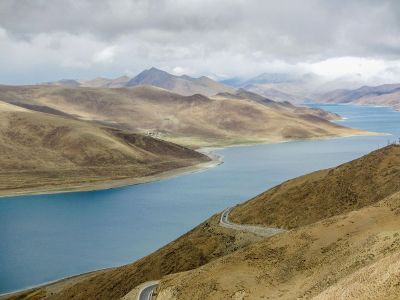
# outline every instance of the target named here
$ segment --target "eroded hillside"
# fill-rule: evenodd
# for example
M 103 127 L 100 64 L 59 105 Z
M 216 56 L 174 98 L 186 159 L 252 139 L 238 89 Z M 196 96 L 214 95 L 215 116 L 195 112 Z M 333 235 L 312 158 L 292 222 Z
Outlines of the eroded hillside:
M 66 117 L 33 111 L 6 103 L 0 101 L 0 194 L 4 194 L 69 189 L 89 188 L 96 184 L 104 184 L 116 180 L 128 180 L 124 184 L 133 183 L 163 172 L 207 162 L 209 158 L 199 153 L 181 146 L 149 137 Z
M 0 91 L 0 99 L 9 103 L 36 110 L 67 114 L 76 118 L 95 121 L 117 128 L 136 131 L 180 144 L 193 147 L 226 145 L 243 143 L 274 142 L 285 140 L 319 138 L 367 134 L 366 132 L 341 126 L 329 121 L 338 117 L 332 114 L 317 110 L 304 107 L 300 108 L 287 103 L 279 103 L 252 93 L 245 93 L 239 90 L 237 94 L 222 93 L 214 97 L 208 97 L 197 94 L 190 96 L 182 96 L 156 87 L 142 86 L 132 88 L 110 89 L 52 86 L 31 86 L 19 87 L 1 86 Z

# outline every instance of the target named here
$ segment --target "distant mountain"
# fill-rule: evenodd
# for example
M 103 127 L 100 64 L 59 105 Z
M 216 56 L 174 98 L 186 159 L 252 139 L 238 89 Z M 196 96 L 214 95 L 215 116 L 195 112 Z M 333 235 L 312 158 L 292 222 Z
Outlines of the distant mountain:
M 75 87 L 79 86 L 82 84 L 78 81 L 73 79 L 63 79 L 53 82 L 45 82 L 40 84 L 43 85 L 49 85 L 60 86 Z
M 316 78 L 314 74 L 305 74 L 301 75 L 284 73 L 264 73 L 246 80 L 238 78 L 227 79 L 221 82 L 250 91 L 251 91 L 276 101 L 284 102 L 287 101 L 294 103 L 304 103 L 308 97 L 309 93 L 309 89 L 305 86 Z
M 320 102 L 337 103 L 351 103 L 365 105 L 374 105 L 391 106 L 399 110 L 400 108 L 400 84 L 384 84 L 386 85 L 372 86 L 364 86 L 357 89 L 352 90 L 348 89 L 343 89 L 335 90 L 322 94 L 318 95 L 316 99 Z
M 123 76 L 113 79 L 99 77 L 91 80 L 81 81 L 81 86 L 90 87 L 112 88 L 117 88 L 124 87 L 130 79 L 128 76 Z
M 185 75 L 177 76 L 153 67 L 153 68 L 144 71 L 139 74 L 127 82 L 126 87 L 129 87 L 143 85 L 150 85 L 166 89 L 185 96 L 196 94 L 200 94 L 208 96 L 214 95 L 220 92 L 234 92 L 234 88 L 215 81 L 207 77 L 203 76 L 199 78 L 195 78 Z
M 252 78 L 244 83 L 244 85 L 251 84 L 257 84 L 276 83 L 284 83 L 291 82 L 296 80 L 298 79 L 294 76 L 290 74 L 284 73 L 264 73 Z
M 127 76 L 123 76 L 113 79 L 100 77 L 90 80 L 81 80 L 65 79 L 53 82 L 42 83 L 42 85 L 48 85 L 74 87 L 79 87 L 112 88 L 132 87 L 142 85 L 148 85 L 162 88 L 179 94 L 184 96 L 188 96 L 196 94 L 201 94 L 207 96 L 211 96 L 221 92 L 234 92 L 235 88 L 215 81 L 207 77 L 203 76 L 198 78 L 194 78 L 186 75 L 178 76 L 174 75 L 162 70 L 153 67 L 153 68 L 143 71 L 132 79 Z

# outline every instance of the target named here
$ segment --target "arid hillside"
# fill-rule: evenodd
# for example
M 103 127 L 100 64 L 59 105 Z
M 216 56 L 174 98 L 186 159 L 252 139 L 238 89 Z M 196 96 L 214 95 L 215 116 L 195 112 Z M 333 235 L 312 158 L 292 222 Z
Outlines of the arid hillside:
M 175 144 L 136 134 L 84 121 L 76 120 L 63 116 L 34 111 L 0 101 L 0 194 L 71 189 L 99 184 L 105 184 L 113 180 L 139 180 L 166 171 L 190 166 L 209 161 L 208 157 L 194 151 Z
M 344 89 L 340 90 L 336 90 L 322 94 L 316 97 L 317 100 L 321 102 L 336 103 L 349 103 L 365 105 L 390 106 L 397 110 L 400 110 L 400 84 L 385 84 L 378 86 L 364 86 L 360 88 L 352 90 L 348 90 Z
M 80 277 L 76 279 L 25 292 L 24 297 L 37 295 L 37 299 L 118 299 L 127 294 L 135 295 L 136 286 L 150 280 L 161 279 L 156 299 L 266 299 L 313 299 L 338 299 L 336 295 L 347 295 L 346 299 L 366 299 L 369 294 L 376 299 L 397 299 L 400 294 L 397 259 L 400 254 L 400 187 L 398 179 L 400 175 L 400 146 L 388 146 L 363 157 L 335 168 L 313 173 L 289 181 L 233 209 L 231 221 L 237 221 L 242 213 L 247 221 L 250 210 L 259 221 L 251 222 L 272 226 L 280 225 L 293 229 L 271 237 L 257 236 L 249 232 L 234 230 L 220 226 L 219 214 L 212 217 L 175 241 L 133 264 L 92 274 L 90 278 Z M 279 205 L 266 206 L 266 195 L 270 195 L 272 203 L 280 200 L 288 213 L 284 216 Z M 258 211 L 251 211 L 250 206 L 256 207 Z M 315 186 L 315 192 L 310 191 L 310 186 Z M 266 216 L 276 216 L 270 221 Z
M 365 132 L 341 126 L 328 121 L 339 117 L 319 110 L 304 107 L 300 108 L 287 103 L 279 103 L 249 92 L 239 91 L 235 94 L 223 93 L 211 98 L 197 94 L 192 96 L 182 96 L 157 87 L 143 86 L 133 88 L 109 89 L 50 86 L 0 86 L 0 99 L 16 105 L 42 111 L 67 114 L 76 118 L 95 121 L 115 127 L 153 136 L 180 144 L 193 147 L 210 146 L 217 146 L 241 143 L 272 142 L 295 139 L 303 139 L 366 134 Z
M 157 290 L 157 300 L 178 299 L 323 299 L 398 299 L 400 295 L 400 280 L 397 260 L 400 254 L 400 193 L 396 193 L 371 206 L 336 216 L 271 237 L 253 244 L 194 270 L 163 277 Z
M 239 223 L 254 224 L 263 224 L 290 229 L 310 224 L 329 217 L 347 212 L 370 205 L 400 190 L 400 148 L 394 146 L 375 151 L 366 156 L 349 163 L 344 164 L 336 168 L 315 172 L 286 182 L 273 188 L 258 196 L 236 207 L 230 214 L 232 221 Z

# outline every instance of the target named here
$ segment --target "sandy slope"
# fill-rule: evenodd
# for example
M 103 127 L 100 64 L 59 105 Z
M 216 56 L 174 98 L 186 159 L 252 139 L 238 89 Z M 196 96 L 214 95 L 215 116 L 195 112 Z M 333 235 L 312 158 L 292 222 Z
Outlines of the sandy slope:
M 97 186 L 105 185 L 114 180 L 138 180 L 144 177 L 153 176 L 162 172 L 188 167 L 201 163 L 209 162 L 209 158 L 202 154 L 178 145 L 148 137 L 65 117 L 33 111 L 9 104 L 0 101 L 0 195 L 31 192 L 78 189 L 82 189 Z
M 0 86 L 0 100 L 37 110 L 51 110 L 59 114 L 63 113 L 80 119 L 93 120 L 118 128 L 136 131 L 181 144 L 194 147 L 215 146 L 244 143 L 269 142 L 275 142 L 284 140 L 318 138 L 366 134 L 362 131 L 346 128 L 330 122 L 332 115 L 308 108 L 299 108 L 286 103 L 277 103 L 267 99 L 261 101 L 254 99 L 254 95 L 234 95 L 227 93 L 223 96 L 209 98 L 198 94 L 191 96 L 182 96 L 156 87 L 142 86 L 126 89 L 109 89 L 50 86 L 26 86 L 20 87 Z
M 400 173 L 400 146 L 390 146 L 374 152 L 362 158 L 325 171 L 316 172 L 287 182 L 267 192 L 273 198 L 274 193 L 281 199 L 282 207 L 287 208 L 286 220 L 278 205 L 266 208 L 262 205 L 258 207 L 260 223 L 268 225 L 266 216 L 271 215 L 293 229 L 268 238 L 219 226 L 220 214 L 216 215 L 168 245 L 132 264 L 106 271 L 72 284 L 50 296 L 50 287 L 29 291 L 27 295 L 39 294 L 50 299 L 117 299 L 127 294 L 142 283 L 151 280 L 161 279 L 157 299 L 287 299 L 321 297 L 335 297 L 339 294 L 360 298 L 367 297 L 372 287 L 370 280 L 379 277 L 373 284 L 375 298 L 397 298 L 400 294 L 400 280 L 396 267 L 385 268 L 395 262 L 400 249 L 400 184 L 398 180 Z M 248 202 L 256 207 L 258 202 L 262 203 L 267 200 L 256 198 Z M 334 209 L 326 212 L 325 202 Z M 239 211 L 240 205 L 231 212 Z M 315 195 L 310 187 L 315 187 Z M 251 211 L 244 210 L 243 215 Z
M 400 193 L 391 198 L 387 199 L 375 206 L 368 207 L 342 215 L 337 216 L 278 235 L 257 243 L 191 271 L 165 277 L 161 280 L 157 299 L 308 299 L 321 293 L 321 299 L 325 299 L 324 295 L 331 295 L 332 300 L 335 293 L 347 294 L 351 299 L 368 296 L 368 290 L 372 290 L 377 299 L 400 297 L 400 278 L 397 270 L 393 268 L 386 272 L 380 262 L 394 262 L 400 251 L 400 222 L 397 215 L 400 210 Z M 367 280 L 368 276 L 377 277 L 379 273 L 385 275 L 373 284 Z M 376 274 L 367 272 L 372 269 Z

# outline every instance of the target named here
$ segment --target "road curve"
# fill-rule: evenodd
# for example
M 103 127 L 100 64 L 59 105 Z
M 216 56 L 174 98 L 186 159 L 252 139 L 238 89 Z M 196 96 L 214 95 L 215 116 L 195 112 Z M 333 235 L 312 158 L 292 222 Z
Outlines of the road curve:
M 224 210 L 221 214 L 220 221 L 220 226 L 231 229 L 236 230 L 250 232 L 255 234 L 266 237 L 272 236 L 286 231 L 286 230 L 278 228 L 267 227 L 251 225 L 247 225 L 232 223 L 229 219 L 229 214 L 233 207 L 229 207 Z M 139 290 L 137 298 L 139 300 L 151 300 L 154 292 L 158 285 L 159 281 L 150 281 L 143 284 L 142 288 Z
M 144 283 L 140 290 L 139 291 L 137 297 L 138 300 L 151 300 L 153 295 L 154 291 L 158 286 L 159 281 L 150 281 L 145 283 Z
M 267 237 L 280 233 L 285 232 L 286 230 L 278 228 L 267 227 L 251 225 L 246 225 L 233 223 L 229 221 L 229 214 L 232 209 L 232 207 L 230 207 L 226 209 L 221 213 L 220 222 L 220 226 L 227 228 L 236 230 L 249 232 L 266 237 Z

